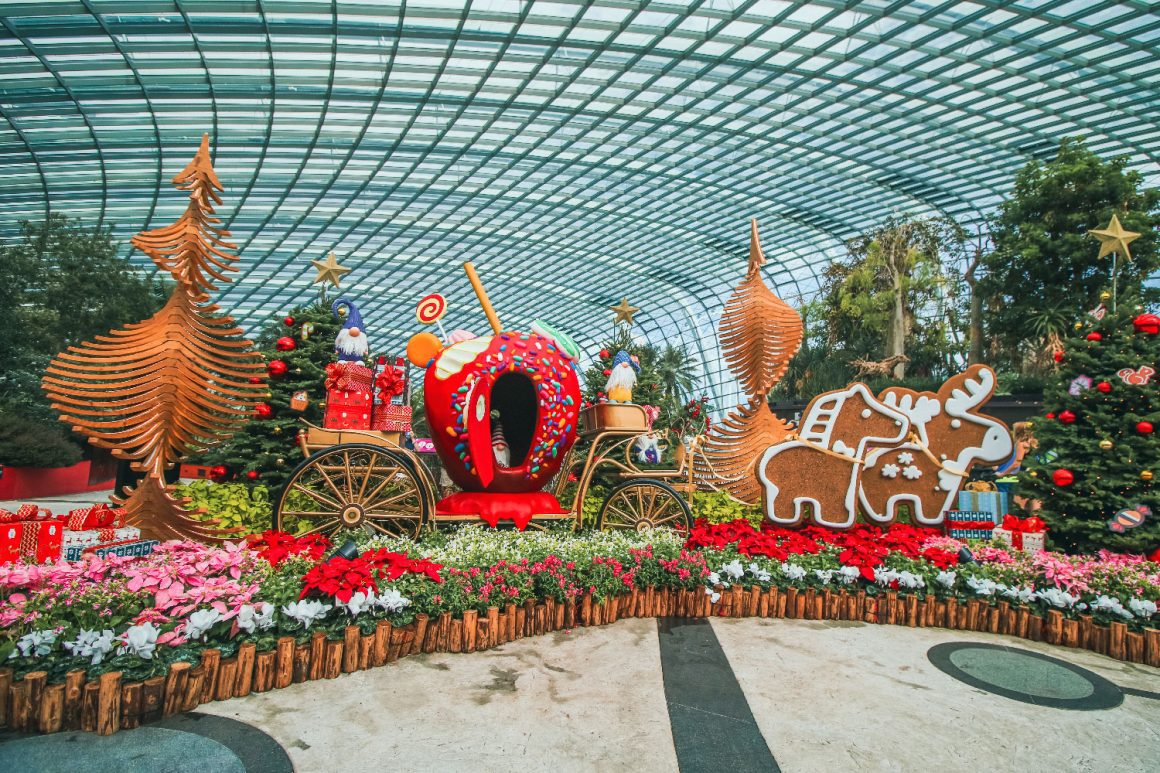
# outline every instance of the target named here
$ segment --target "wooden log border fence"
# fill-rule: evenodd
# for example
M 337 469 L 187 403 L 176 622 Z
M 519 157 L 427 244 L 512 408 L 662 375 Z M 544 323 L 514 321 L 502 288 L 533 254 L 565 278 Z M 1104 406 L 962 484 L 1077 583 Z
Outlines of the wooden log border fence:
M 283 688 L 302 681 L 336 678 L 341 674 L 382 666 L 412 654 L 440 652 L 467 653 L 489 649 L 513 640 L 576 627 L 605 625 L 623 618 L 676 617 L 750 617 L 835 620 L 996 633 L 1072 648 L 1086 649 L 1118 660 L 1160 667 L 1160 629 L 1131 632 L 1124 623 L 1096 624 L 1089 615 L 1067 620 L 1056 610 L 1043 617 L 1007 604 L 897 596 L 896 591 L 870 597 L 864 591 L 717 588 L 720 598 L 714 605 L 704 590 L 641 589 L 599 602 L 588 596 L 564 604 L 550 600 L 488 609 L 486 615 L 469 610 L 456 620 L 448 612 L 433 618 L 421 613 L 408 625 L 396 628 L 382 620 L 371 633 L 363 634 L 357 626 L 347 626 L 341 638 L 329 641 L 320 631 L 300 645 L 291 637 L 281 637 L 271 651 L 257 652 L 254 643 L 242 643 L 234 657 L 222 658 L 218 649 L 205 649 L 198 664 L 174 663 L 166 675 L 126 683 L 116 671 L 88 680 L 84 671 L 69 671 L 62 684 L 48 684 L 46 671 L 30 672 L 17 681 L 9 667 L 0 669 L 0 726 L 16 731 L 45 733 L 80 730 L 106 735 L 196 708 L 200 704 Z

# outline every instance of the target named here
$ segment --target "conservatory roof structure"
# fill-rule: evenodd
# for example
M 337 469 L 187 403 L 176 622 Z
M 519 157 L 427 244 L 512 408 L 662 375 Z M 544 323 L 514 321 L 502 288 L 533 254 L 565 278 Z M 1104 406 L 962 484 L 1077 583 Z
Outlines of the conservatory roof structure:
M 710 391 L 724 401 L 735 391 L 717 353 L 715 327 L 724 300 L 745 271 L 750 217 L 758 218 L 767 255 L 766 282 L 794 305 L 814 294 L 823 267 L 844 254 L 843 241 L 894 213 L 949 214 L 966 225 L 981 221 L 1027 159 L 1051 157 L 1061 137 L 1081 135 L 1101 155 L 1127 154 L 1153 185 L 1160 176 L 1160 10 L 1144 0 L 841 1 L 691 0 L 687 2 L 462 0 L 61 0 L 0 1 L 0 237 L 52 211 L 113 227 L 120 239 L 176 219 L 184 199 L 169 183 L 208 132 L 224 191 L 221 213 L 239 247 L 238 279 L 221 292 L 220 303 L 250 329 L 319 294 L 312 263 L 332 252 L 347 269 L 340 291 L 359 302 L 376 348 L 398 349 L 417 328 L 413 305 L 433 290 L 448 297 L 447 328 L 487 326 L 459 264 L 474 261 L 506 326 L 518 328 L 545 318 L 588 346 L 612 333 L 614 304 L 625 298 L 640 309 L 634 331 L 654 342 L 683 341 L 702 364 Z

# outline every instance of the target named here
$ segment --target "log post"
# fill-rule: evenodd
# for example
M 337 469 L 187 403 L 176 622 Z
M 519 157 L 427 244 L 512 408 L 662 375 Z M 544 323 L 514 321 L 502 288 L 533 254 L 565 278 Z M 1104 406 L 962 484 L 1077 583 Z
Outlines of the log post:
M 173 716 L 183 710 L 184 699 L 187 689 L 187 684 L 191 665 L 187 662 L 176 662 L 171 665 L 168 673 L 165 678 L 162 714 L 165 717 Z
M 344 648 L 342 641 L 328 641 L 325 644 L 323 678 L 326 679 L 332 679 L 337 678 L 342 671 Z
M 163 705 L 165 684 L 165 677 L 157 676 L 142 681 L 141 716 L 142 722 L 150 722 L 161 718 Z
M 1160 629 L 1150 628 L 1144 630 L 1145 646 L 1145 658 L 1144 662 L 1148 665 L 1154 667 L 1160 667 Z
M 97 724 L 99 685 L 97 680 L 87 681 L 84 686 L 81 701 L 80 729 L 86 732 L 95 732 Z
M 387 662 L 392 626 L 391 622 L 387 620 L 379 620 L 374 633 L 374 642 L 371 653 L 370 664 L 373 667 L 378 667 L 386 664 Z
M 116 732 L 120 727 L 121 691 L 121 672 L 110 672 L 101 675 L 97 681 L 98 685 L 96 727 L 96 732 L 100 735 L 110 735 Z
M 1057 645 L 1061 643 L 1062 635 L 1062 627 L 1063 619 L 1062 612 L 1058 610 L 1048 610 L 1046 624 L 1043 631 L 1043 640 L 1047 643 Z
M 554 630 L 563 630 L 566 626 L 566 603 L 557 602 L 554 606 Z
M 797 603 L 798 589 L 794 587 L 790 587 L 784 591 L 785 603 L 785 617 L 793 619 L 797 617 Z
M 357 625 L 347 625 L 344 630 L 344 635 L 341 666 L 342 673 L 351 673 L 358 670 L 359 660 L 359 653 L 361 633 Z
M 1027 639 L 1034 641 L 1040 641 L 1042 637 L 1043 618 L 1038 615 L 1028 614 Z
M 80 728 L 80 718 L 83 693 L 87 677 L 84 670 L 71 670 L 65 676 L 65 687 L 62 726 L 62 730 L 76 730 Z M 0 703 L 6 703 L 7 691 L 4 687 L 2 675 L 0 675 L 0 694 L 5 698 Z
M 879 621 L 879 606 L 880 596 L 870 596 L 865 596 L 863 605 L 864 611 L 863 618 L 866 623 L 876 623 Z
M 1079 642 L 1080 622 L 1075 619 L 1068 619 L 1063 621 L 1062 640 L 1063 645 L 1071 648 L 1075 648 L 1079 646 Z
M 18 729 L 26 731 L 36 731 L 39 720 L 39 712 L 47 682 L 47 672 L 41 671 L 27 673 L 22 681 L 24 687 L 21 708 L 19 713 L 20 719 L 20 724 Z
M 312 645 L 302 644 L 294 647 L 293 662 L 293 683 L 301 683 L 311 680 L 311 650 Z
M 1109 624 L 1109 635 L 1108 655 L 1113 658 L 1119 660 L 1124 660 L 1126 655 L 1126 639 L 1127 629 L 1125 624 L 1121 622 L 1113 622 Z
M 516 637 L 515 628 L 516 619 L 515 618 L 515 610 L 516 606 L 513 602 L 507 605 L 506 610 L 508 617 L 506 623 L 506 637 L 503 641 L 514 641 Z
M 214 696 L 214 700 L 226 700 L 232 697 L 236 686 L 237 672 L 237 658 L 226 658 L 219 663 L 218 674 Z
M 907 596 L 905 608 L 906 612 L 906 625 L 909 627 L 917 627 L 919 611 L 918 602 L 918 597 L 912 593 Z
M 575 598 L 570 598 L 565 603 L 565 617 L 564 628 L 569 630 L 576 627 L 577 612 Z M 639 601 L 639 597 L 635 598 Z
M 439 634 L 436 651 L 442 652 L 446 652 L 450 650 L 449 642 L 451 637 L 452 619 L 450 611 L 446 611 L 441 613 L 440 617 Z
M 487 614 L 487 646 L 480 648 L 485 649 L 494 646 L 500 643 L 499 628 L 499 607 L 488 607 Z
M 526 606 L 519 606 L 516 610 L 516 618 L 515 629 L 518 637 L 522 638 L 530 635 L 528 631 L 529 619 L 529 613 Z
M 448 645 L 447 650 L 452 653 L 461 653 L 463 650 L 463 621 L 457 618 L 451 620 L 448 638 Z
M 1144 637 L 1142 633 L 1138 632 L 1128 632 L 1126 635 L 1126 659 L 1131 662 L 1136 663 L 1144 663 Z
M 376 635 L 373 630 L 370 634 L 360 634 L 358 642 L 358 649 L 357 670 L 366 670 L 372 666 L 372 654 L 376 639 Z
M 322 631 L 315 631 L 312 635 L 310 641 L 310 655 L 309 678 L 310 681 L 321 679 L 323 673 L 326 636 Z
M 237 657 L 237 674 L 234 692 L 234 696 L 243 697 L 251 693 L 256 651 L 256 644 L 252 642 L 246 642 L 239 646 Z
M 414 638 L 406 654 L 415 654 L 421 650 L 424 643 L 429 622 L 429 616 L 425 613 L 417 613 L 414 622 L 415 625 Z M 498 616 L 498 608 L 496 611 Z
M 998 633 L 1000 626 L 1000 612 L 999 607 L 995 606 L 987 610 L 987 630 L 991 633 Z
M 1007 601 L 1001 601 L 996 605 L 999 612 L 999 622 L 998 633 L 1003 634 L 1012 634 L 1012 629 L 1011 621 L 1007 618 L 1010 612 L 1010 603 Z
M 287 636 L 278 638 L 276 646 L 276 666 L 274 686 L 278 688 L 285 688 L 292 683 L 294 654 L 295 648 L 293 638 Z
M 392 663 L 396 662 L 406 646 L 406 640 L 407 630 L 404 628 L 393 628 L 390 633 L 390 638 L 387 651 L 387 662 Z
M 591 625 L 592 615 L 592 599 L 591 594 L 586 593 L 581 600 L 579 614 L 579 625 L 586 626 Z
M 51 733 L 58 732 L 62 728 L 65 687 L 64 683 L 46 686 L 39 707 L 37 728 L 40 733 Z
M 256 654 L 255 661 L 253 691 L 259 693 L 264 693 L 273 688 L 275 678 L 277 653 L 273 650 Z
M 201 667 L 204 673 L 203 690 L 200 703 L 206 703 L 214 700 L 221 658 L 221 653 L 215 647 L 202 651 L 201 662 Z
M 13 670 L 10 668 L 0 668 L 0 728 L 7 726 L 9 723 L 9 698 L 10 690 L 13 680 Z
M 121 693 L 120 720 L 120 729 L 133 729 L 140 726 L 140 720 L 142 697 L 142 686 L 139 681 L 122 686 Z
M 469 653 L 474 652 L 477 644 L 478 612 L 475 610 L 465 610 L 463 614 L 463 624 L 464 634 L 463 651 Z

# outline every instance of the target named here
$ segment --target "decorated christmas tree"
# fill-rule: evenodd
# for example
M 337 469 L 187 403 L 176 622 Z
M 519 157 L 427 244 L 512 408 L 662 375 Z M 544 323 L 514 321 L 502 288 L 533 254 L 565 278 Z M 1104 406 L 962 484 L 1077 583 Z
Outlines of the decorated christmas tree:
M 1130 298 L 1121 297 L 1114 313 L 1102 304 L 1080 323 L 1055 354 L 1058 380 L 1044 391 L 1045 416 L 1031 423 L 1037 445 L 1024 463 L 1016 493 L 1042 503 L 1036 514 L 1048 524 L 1050 539 L 1065 550 L 1089 552 L 1104 548 L 1120 552 L 1150 551 L 1160 545 L 1160 520 L 1155 476 L 1160 470 L 1160 444 L 1153 428 L 1160 420 L 1156 370 L 1160 361 L 1160 318 L 1145 311 Z
M 231 479 L 279 488 L 302 457 L 297 442 L 297 433 L 301 427 L 300 418 L 321 427 L 325 397 L 326 366 L 335 360 L 335 337 L 342 324 L 331 311 L 331 304 L 320 302 L 297 308 L 271 322 L 256 340 L 267 362 L 268 390 L 264 402 L 258 405 L 250 422 L 229 440 L 203 455 L 200 462 L 213 466 L 212 477 L 218 481 Z

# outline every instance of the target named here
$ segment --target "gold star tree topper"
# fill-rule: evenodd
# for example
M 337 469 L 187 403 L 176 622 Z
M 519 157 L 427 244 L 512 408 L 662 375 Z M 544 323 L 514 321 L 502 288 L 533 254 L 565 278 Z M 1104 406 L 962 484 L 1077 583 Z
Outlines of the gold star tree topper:
M 1104 229 L 1091 229 L 1087 232 L 1101 242 L 1100 249 L 1097 259 L 1114 252 L 1123 254 L 1128 260 L 1132 260 L 1128 245 L 1142 234 L 1125 230 L 1118 219 L 1117 215 L 1113 214 L 1109 225 Z
M 339 287 L 341 276 L 351 270 L 339 265 L 335 256 L 334 251 L 330 252 L 325 261 L 315 260 L 310 261 L 319 272 L 313 283 L 316 284 L 324 282 L 329 282 L 335 287 Z
M 616 323 L 624 323 L 632 326 L 634 314 L 640 311 L 640 308 L 632 306 L 628 303 L 627 298 L 623 298 L 620 303 L 609 307 L 616 315 Z

